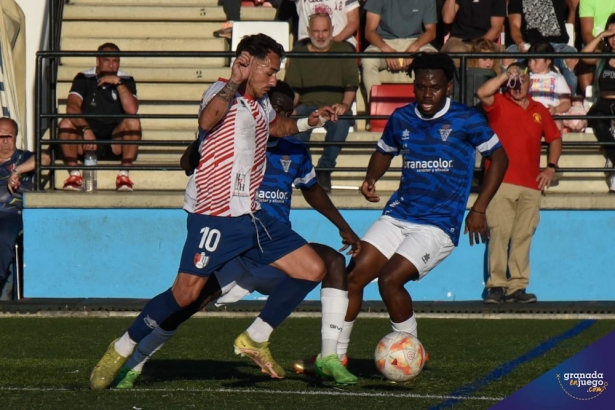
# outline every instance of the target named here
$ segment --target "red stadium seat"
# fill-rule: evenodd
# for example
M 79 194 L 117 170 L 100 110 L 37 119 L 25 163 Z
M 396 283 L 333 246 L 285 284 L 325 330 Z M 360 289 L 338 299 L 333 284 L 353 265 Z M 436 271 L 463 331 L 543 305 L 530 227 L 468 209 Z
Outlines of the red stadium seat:
M 373 86 L 371 90 L 370 107 L 370 115 L 389 115 L 397 108 L 415 101 L 414 84 L 383 84 Z M 384 130 L 387 120 L 385 119 L 372 119 L 370 122 L 370 132 L 381 132 Z

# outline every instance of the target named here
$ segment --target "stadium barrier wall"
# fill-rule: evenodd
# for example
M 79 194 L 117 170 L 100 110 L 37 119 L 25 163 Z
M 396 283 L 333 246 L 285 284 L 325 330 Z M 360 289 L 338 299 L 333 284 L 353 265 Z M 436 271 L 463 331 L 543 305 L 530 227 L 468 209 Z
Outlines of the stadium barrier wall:
M 186 232 L 186 213 L 178 209 L 113 209 L 27 208 L 24 212 L 24 297 L 68 298 L 79 297 L 104 298 L 150 298 L 171 286 L 176 275 Z M 615 278 L 612 265 L 615 225 L 615 210 L 541 210 L 541 221 L 533 241 L 531 259 L 532 274 L 529 291 L 536 293 L 540 301 L 615 300 Z M 485 245 L 469 247 L 467 235 L 462 234 L 459 246 L 451 256 L 419 282 L 413 282 L 407 285 L 414 299 L 422 301 L 460 301 L 481 299 L 485 277 Z M 338 249 L 341 243 L 336 228 L 314 210 L 296 209 L 291 214 L 294 228 L 308 240 L 324 243 Z M 360 236 L 382 212 L 372 209 L 342 210 L 344 216 Z M 376 282 L 366 288 L 364 300 L 380 300 Z M 316 289 L 307 298 L 312 300 L 320 298 Z M 249 298 L 260 299 L 263 295 L 253 294 Z

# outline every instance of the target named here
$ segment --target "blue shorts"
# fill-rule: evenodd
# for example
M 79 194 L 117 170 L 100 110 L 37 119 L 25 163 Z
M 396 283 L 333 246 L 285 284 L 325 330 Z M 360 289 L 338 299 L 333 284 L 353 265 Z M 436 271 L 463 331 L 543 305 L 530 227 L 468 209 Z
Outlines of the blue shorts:
M 253 216 L 245 215 L 238 217 L 220 217 L 188 213 L 187 220 L 187 236 L 180 261 L 179 272 L 207 277 L 227 262 L 239 256 L 262 265 L 268 265 L 308 243 L 289 227 L 260 209 Z

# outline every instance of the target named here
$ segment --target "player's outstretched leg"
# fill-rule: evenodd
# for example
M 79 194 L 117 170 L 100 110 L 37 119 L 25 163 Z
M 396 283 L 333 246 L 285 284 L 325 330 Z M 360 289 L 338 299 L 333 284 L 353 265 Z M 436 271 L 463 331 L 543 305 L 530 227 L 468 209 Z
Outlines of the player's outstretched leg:
M 274 360 L 269 347 L 269 338 L 274 329 L 304 300 L 308 293 L 316 287 L 317 282 L 285 277 L 280 282 L 272 292 L 259 316 L 248 329 L 236 338 L 234 344 L 234 350 L 236 354 L 249 357 L 261 368 L 262 372 L 268 374 L 273 378 L 285 378 L 285 370 Z

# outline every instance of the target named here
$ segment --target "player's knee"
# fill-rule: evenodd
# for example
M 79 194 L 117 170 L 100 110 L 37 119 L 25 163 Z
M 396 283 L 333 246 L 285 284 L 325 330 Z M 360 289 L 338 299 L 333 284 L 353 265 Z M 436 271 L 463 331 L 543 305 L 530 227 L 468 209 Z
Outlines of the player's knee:
M 65 118 L 61 120 L 58 126 L 60 133 L 59 132 L 59 137 L 60 139 L 64 139 L 71 138 L 72 135 L 71 135 L 70 131 L 72 131 L 76 129 L 74 125 L 70 120 Z
M 141 124 L 140 119 L 136 118 L 127 118 L 123 120 L 125 128 L 128 130 L 133 131 L 140 131 L 141 129 Z
M 380 272 L 382 273 L 378 277 L 378 283 L 379 291 L 382 297 L 392 292 L 394 292 L 401 286 L 403 286 L 403 282 L 402 282 L 394 275 L 389 273 L 389 274 L 384 273 Z
M 324 262 L 319 258 L 315 258 L 306 270 L 306 280 L 317 282 L 321 282 L 325 278 L 327 271 Z

